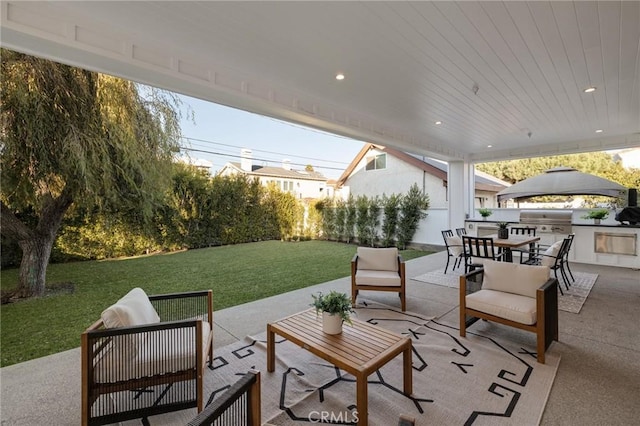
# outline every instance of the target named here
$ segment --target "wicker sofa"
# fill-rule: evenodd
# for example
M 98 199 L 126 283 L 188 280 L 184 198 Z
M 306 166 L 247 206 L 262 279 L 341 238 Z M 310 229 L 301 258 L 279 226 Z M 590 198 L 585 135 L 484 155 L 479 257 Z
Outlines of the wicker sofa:
M 149 296 L 140 288 L 136 288 L 102 312 L 101 318 L 88 328 L 81 336 L 82 398 L 82 425 L 98 425 L 119 422 L 194 407 L 200 412 L 203 407 L 203 377 L 207 359 L 212 365 L 213 309 L 211 290 L 183 293 Z
M 558 281 L 554 278 L 549 278 L 549 268 L 545 266 L 534 266 L 494 261 L 485 261 L 483 267 L 460 277 L 460 336 L 466 337 L 466 328 L 479 319 L 484 319 L 535 333 L 537 338 L 537 362 L 544 364 L 546 351 L 553 341 L 558 341 L 558 302 L 557 295 Z

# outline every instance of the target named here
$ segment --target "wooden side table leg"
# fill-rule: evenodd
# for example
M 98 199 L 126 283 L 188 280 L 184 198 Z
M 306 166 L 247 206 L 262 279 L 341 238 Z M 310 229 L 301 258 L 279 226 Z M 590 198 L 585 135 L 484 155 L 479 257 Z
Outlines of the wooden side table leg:
M 271 372 L 275 371 L 275 336 L 269 323 L 267 326 L 267 372 Z
M 356 376 L 357 388 L 357 400 L 358 426 L 368 426 L 368 383 L 367 381 L 368 377 L 362 374 Z
M 408 346 L 403 352 L 403 373 L 404 391 L 405 395 L 411 395 L 412 393 L 412 346 L 410 340 Z

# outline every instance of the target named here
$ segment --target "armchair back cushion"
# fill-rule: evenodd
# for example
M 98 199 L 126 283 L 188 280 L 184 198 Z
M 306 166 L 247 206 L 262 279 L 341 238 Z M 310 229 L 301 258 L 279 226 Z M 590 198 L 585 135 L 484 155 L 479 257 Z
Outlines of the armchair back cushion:
M 549 278 L 549 267 L 543 266 L 526 265 L 515 263 L 504 262 L 485 260 L 483 265 L 484 271 L 484 277 L 482 287 L 483 290 L 492 290 L 515 294 L 530 297 L 535 299 L 537 289 L 541 287 Z
M 357 269 L 362 270 L 393 271 L 398 271 L 398 252 L 397 248 L 378 248 L 358 247 L 357 252 L 358 258 Z
M 134 288 L 114 304 L 103 311 L 101 315 L 102 320 L 106 328 L 114 328 L 134 326 L 147 324 L 160 323 L 160 318 L 151 303 L 145 292 L 140 288 Z

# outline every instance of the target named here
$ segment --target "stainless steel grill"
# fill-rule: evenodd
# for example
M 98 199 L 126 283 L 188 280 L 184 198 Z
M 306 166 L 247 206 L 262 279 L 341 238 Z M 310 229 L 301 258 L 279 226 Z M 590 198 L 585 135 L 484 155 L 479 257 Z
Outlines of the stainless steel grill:
M 571 233 L 572 225 L 572 210 L 541 210 L 521 210 L 519 221 L 521 226 L 535 227 L 538 234 L 567 234 Z

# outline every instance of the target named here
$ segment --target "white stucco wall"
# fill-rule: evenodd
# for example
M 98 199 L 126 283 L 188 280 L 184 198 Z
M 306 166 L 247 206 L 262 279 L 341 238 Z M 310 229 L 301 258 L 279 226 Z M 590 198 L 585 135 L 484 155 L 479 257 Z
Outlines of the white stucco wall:
M 325 181 L 319 181 L 290 178 L 278 177 L 260 176 L 259 179 L 262 185 L 267 186 L 268 182 L 273 181 L 278 182 L 277 187 L 286 192 L 292 192 L 298 199 L 307 198 L 324 198 L 327 193 Z M 293 182 L 293 190 L 289 189 L 285 191 L 282 184 L 283 181 Z
M 442 180 L 390 155 L 386 155 L 386 169 L 374 170 L 365 170 L 366 158 L 359 163 L 345 183 L 350 189 L 342 193 L 350 193 L 357 197 L 358 195 L 377 196 L 396 194 L 405 194 L 414 183 L 429 196 L 431 207 L 446 207 L 446 189 Z M 376 150 L 376 154 L 383 153 Z M 370 154 L 374 155 L 373 149 Z

